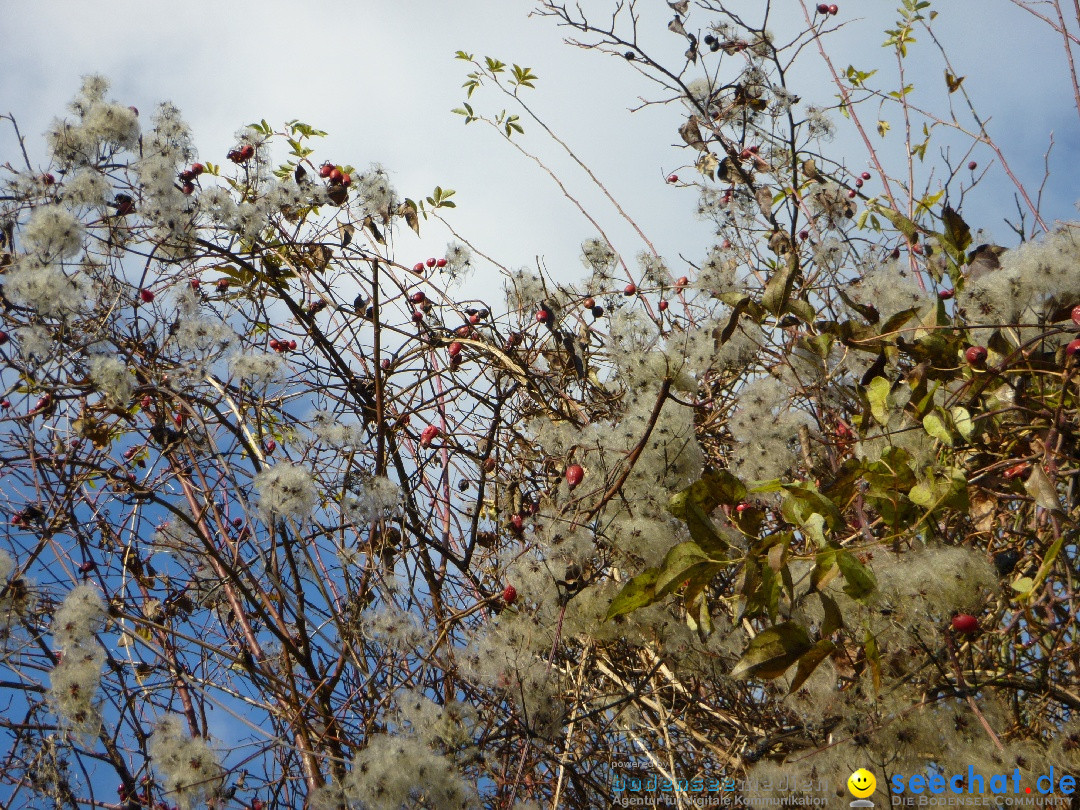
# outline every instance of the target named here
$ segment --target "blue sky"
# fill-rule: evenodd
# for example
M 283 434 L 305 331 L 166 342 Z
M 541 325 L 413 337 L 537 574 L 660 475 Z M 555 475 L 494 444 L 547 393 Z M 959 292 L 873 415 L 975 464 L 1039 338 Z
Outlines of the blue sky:
M 529 17 L 532 0 L 411 0 L 407 2 L 194 2 L 174 4 L 116 1 L 90 4 L 68 1 L 9 5 L 5 14 L 6 44 L 0 56 L 0 111 L 16 114 L 34 158 L 42 158 L 40 133 L 77 90 L 80 75 L 97 70 L 113 79 L 113 96 L 147 111 L 166 98 L 184 110 L 203 158 L 221 162 L 238 126 L 264 118 L 275 124 L 296 117 L 330 132 L 317 156 L 362 166 L 376 160 L 387 166 L 400 193 L 416 198 L 439 184 L 459 191 L 452 223 L 492 255 L 510 267 L 534 266 L 537 256 L 561 279 L 579 274 L 578 245 L 594 232 L 540 171 L 476 124 L 467 128 L 450 110 L 462 101 L 465 65 L 452 57 L 457 48 L 529 66 L 541 77 L 530 101 L 598 174 L 679 272 L 678 254 L 697 260 L 711 241 L 708 227 L 693 219 L 695 192 L 664 185 L 663 177 L 686 161 L 689 150 L 676 148 L 679 113 L 674 107 L 650 107 L 632 116 L 627 109 L 654 90 L 622 60 L 566 46 L 551 20 Z M 1046 196 L 1050 218 L 1072 218 L 1079 141 L 1060 37 L 1006 0 L 949 0 L 935 24 L 972 96 L 1024 180 L 1037 189 L 1050 132 L 1057 138 Z M 881 68 L 880 77 L 896 72 L 882 32 L 895 18 L 895 0 L 862 0 L 840 5 L 841 29 L 828 40 L 838 67 Z M 643 247 L 566 159 L 531 126 L 521 143 L 544 155 L 610 228 L 618 250 L 631 257 Z M 1008 241 L 1001 217 L 1016 213 L 1004 174 L 994 168 L 967 206 L 969 220 Z M 930 43 L 920 40 L 908 63 L 916 101 L 934 107 L 944 98 L 942 68 Z M 665 29 L 670 12 L 663 0 L 641 0 L 642 28 L 650 48 L 675 60 L 686 44 Z M 830 103 L 835 92 L 816 53 L 807 50 L 794 77 L 806 103 Z M 440 254 L 448 235 L 428 229 L 421 240 L 401 239 L 402 262 Z M 781 38 L 804 19 L 798 0 L 779 0 L 769 27 Z M 832 148 L 855 166 L 865 165 L 863 146 L 843 132 Z M 883 145 L 898 170 L 900 138 L 891 136 Z M 752 17 L 763 4 L 744 0 L 728 7 Z M 582 7 L 601 18 L 609 0 L 585 0 Z M 13 158 L 10 126 L 0 131 L 4 159 Z M 706 22 L 707 13 L 695 9 L 686 21 L 689 31 Z M 492 112 L 500 102 L 479 96 L 479 105 Z M 991 162 L 984 149 L 979 163 Z

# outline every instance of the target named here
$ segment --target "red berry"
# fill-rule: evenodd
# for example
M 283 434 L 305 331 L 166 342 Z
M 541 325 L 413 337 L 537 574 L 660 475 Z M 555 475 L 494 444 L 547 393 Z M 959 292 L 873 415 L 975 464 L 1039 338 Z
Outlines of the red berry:
M 276 448 L 276 441 L 273 439 L 267 439 L 264 444 L 265 450 L 267 454 L 273 453 Z
M 922 244 L 916 243 L 911 246 L 911 251 L 917 255 L 922 255 L 924 251 Z
M 150 408 L 153 401 L 150 395 L 145 395 L 141 398 L 140 405 L 144 410 Z
M 201 284 L 201 280 L 197 278 L 192 278 L 190 281 L 190 286 L 195 290 L 199 289 Z
M 822 4 L 818 4 L 817 9 L 818 13 L 823 14 L 829 14 L 829 8 L 828 4 Z
M 420 442 L 421 447 L 429 447 L 440 432 L 439 428 L 433 425 L 429 425 L 422 430 Z
M 863 171 L 860 178 L 866 181 L 870 180 L 872 176 L 870 172 L 866 171 Z
M 1071 311 L 1071 318 L 1074 323 L 1078 326 L 1080 326 L 1080 305 L 1078 305 L 1073 307 Z
M 583 307 L 588 309 L 592 309 L 595 305 L 595 299 L 590 296 L 584 299 L 582 303 Z
M 417 291 L 411 295 L 409 299 L 412 303 L 417 304 L 423 303 L 426 299 L 425 293 L 421 291 Z
M 96 568 L 96 563 L 92 561 L 87 561 L 79 565 L 78 569 L 80 573 L 84 574 L 88 573 Z
M 986 348 L 981 346 L 970 346 L 965 353 L 965 358 L 969 364 L 974 367 L 981 367 L 985 362 L 988 356 L 988 352 Z
M 295 351 L 297 347 L 297 343 L 296 340 L 292 339 L 288 341 L 288 345 L 290 350 Z
M 661 300 L 658 305 L 658 309 L 662 312 L 668 310 L 668 302 L 665 300 Z
M 150 290 L 146 289 L 141 289 L 139 293 L 140 299 L 145 303 L 149 303 L 153 301 L 156 295 Z
M 423 262 L 420 262 L 413 266 L 413 272 L 420 274 L 424 271 L 425 267 Z
M 472 334 L 472 330 L 471 326 L 466 324 L 462 326 L 455 330 L 455 333 L 458 337 L 467 338 L 471 337 Z
M 479 323 L 481 319 L 479 313 L 475 313 L 469 316 L 469 321 L 471 324 L 475 324 Z
M 750 153 L 755 154 L 755 155 L 759 153 L 759 146 L 755 145 L 753 145 L 748 148 Z
M 637 291 L 637 286 L 633 283 L 628 283 L 624 289 L 624 294 L 627 296 L 633 296 Z
M 202 164 L 197 162 L 191 165 L 190 171 L 196 177 L 205 172 L 205 166 Z
M 861 178 L 857 178 L 855 181 L 855 186 L 860 189 L 863 185 L 863 181 L 864 182 Z
M 438 258 L 436 261 L 436 268 L 442 268 L 446 266 L 448 262 L 445 258 Z
M 351 184 L 351 174 L 342 172 L 341 183 L 342 187 L 349 187 Z
M 326 162 L 320 166 L 319 171 L 319 176 L 324 179 L 329 178 L 331 173 L 335 168 L 333 164 Z
M 940 300 L 945 300 L 953 298 L 954 294 L 954 290 L 950 289 L 944 289 L 939 291 L 938 296 Z
M 181 190 L 184 195 L 190 195 L 194 192 L 195 188 L 194 184 L 190 182 L 185 182 L 182 187 Z
M 854 189 L 850 190 L 849 190 L 847 195 L 850 199 L 854 199 L 857 195 L 855 190 Z
M 271 338 L 268 344 L 270 348 L 276 351 L 279 351 L 282 343 L 275 338 Z
M 672 174 L 667 178 L 667 182 L 671 184 L 677 183 L 679 180 L 678 175 Z
M 583 480 L 584 470 L 580 464 L 570 464 L 565 471 L 565 478 L 568 484 L 571 489 L 575 488 Z
M 735 508 L 736 513 L 741 514 L 749 508 L 749 504 L 744 502 L 740 502 Z
M 0 345 L 4 345 L 8 342 L 9 338 L 8 334 L 4 331 L 0 330 Z
M 520 533 L 523 529 L 524 523 L 522 515 L 516 513 L 511 515 L 510 520 L 510 524 L 515 531 Z
M 545 323 L 550 319 L 551 313 L 545 309 L 541 309 L 537 311 L 535 317 L 536 321 L 541 323 Z
M 435 267 L 437 262 L 435 258 L 428 258 L 426 262 L 427 268 L 431 268 Z
M 415 310 L 412 314 L 412 320 L 417 323 L 422 322 L 424 318 L 424 313 L 419 310 Z
M 508 605 L 512 605 L 517 599 L 517 593 L 516 588 L 512 585 L 507 585 L 501 595 L 503 601 Z
M 223 278 L 218 280 L 216 285 L 219 291 L 224 291 L 228 289 L 230 285 L 230 280 L 226 278 Z
M 828 10 L 829 14 L 834 15 L 838 15 L 838 7 L 835 3 L 828 6 Z
M 188 170 L 184 170 L 179 173 L 178 177 L 181 182 L 188 184 L 195 178 L 195 174 L 189 169 Z
M 1021 462 L 1006 469 L 1003 473 L 1003 477 L 1007 480 L 1011 480 L 1021 475 L 1030 468 L 1030 462 Z
M 4 400 L 0 400 L 0 408 L 5 409 L 9 409 L 11 406 L 10 400 L 6 399 L 2 399 Z
M 1069 343 L 1066 349 L 1066 356 L 1072 357 L 1076 355 L 1080 350 L 1080 338 L 1078 338 Z
M 748 159 L 752 156 L 752 152 L 748 148 L 744 148 L 740 153 L 740 159 L 744 160 Z
M 973 160 L 968 163 L 968 168 L 971 172 L 972 171 L 976 170 L 978 165 L 976 161 Z
M 957 632 L 969 635 L 975 633 L 978 628 L 978 621 L 976 617 L 970 614 L 961 613 L 955 615 L 952 619 L 951 624 L 952 628 Z
M 174 422 L 178 427 L 182 427 L 184 423 L 185 419 L 185 415 L 182 413 L 176 413 L 174 416 Z
M 49 173 L 45 173 L 41 176 L 41 180 L 44 185 L 49 186 L 53 185 L 55 182 L 55 178 L 53 174 Z
M 337 184 L 341 183 L 344 175 L 340 170 L 336 168 L 332 168 L 328 175 L 328 178 L 332 184 Z
M 249 144 L 245 144 L 240 150 L 240 155 L 242 160 L 246 161 L 253 157 L 255 153 L 255 149 L 253 145 Z
M 801 240 L 805 241 L 809 238 L 810 234 L 807 230 L 803 230 L 799 232 L 799 236 Z
M 676 283 L 676 287 L 679 289 L 685 288 L 689 282 L 688 277 L 684 276 L 677 279 Z

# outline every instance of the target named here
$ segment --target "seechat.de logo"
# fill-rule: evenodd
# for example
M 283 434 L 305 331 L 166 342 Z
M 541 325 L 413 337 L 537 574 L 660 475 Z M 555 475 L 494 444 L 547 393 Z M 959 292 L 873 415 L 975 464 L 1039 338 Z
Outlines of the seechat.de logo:
M 876 778 L 868 769 L 860 768 L 850 775 L 847 782 L 848 791 L 857 799 L 850 803 L 849 807 L 858 808 L 874 807 L 874 803 L 868 799 L 876 791 Z

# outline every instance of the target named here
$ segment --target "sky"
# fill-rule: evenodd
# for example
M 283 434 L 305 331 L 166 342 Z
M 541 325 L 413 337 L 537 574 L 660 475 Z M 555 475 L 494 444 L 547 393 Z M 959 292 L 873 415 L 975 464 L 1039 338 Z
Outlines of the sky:
M 166 98 L 184 110 L 202 158 L 221 163 L 240 126 L 263 118 L 276 125 L 295 117 L 330 133 L 314 157 L 359 166 L 382 162 L 402 196 L 424 197 L 437 185 L 458 190 L 451 223 L 486 252 L 508 267 L 535 266 L 538 260 L 559 278 L 570 279 L 582 272 L 578 245 L 596 232 L 560 194 L 548 177 L 494 134 L 449 112 L 464 99 L 465 64 L 453 58 L 458 49 L 528 66 L 541 78 L 529 101 L 602 179 L 680 275 L 679 254 L 697 261 L 712 241 L 708 226 L 694 219 L 695 192 L 663 183 L 672 170 L 691 176 L 690 151 L 677 145 L 681 114 L 673 107 L 650 106 L 631 115 L 640 98 L 655 99 L 654 88 L 623 60 L 566 45 L 552 20 L 529 16 L 533 0 L 429 0 L 284 3 L 277 0 L 162 2 L 45 0 L 4 5 L 5 48 L 0 53 L 0 113 L 14 113 L 36 161 L 45 159 L 40 134 L 73 96 L 84 73 L 99 72 L 113 80 L 112 96 L 147 111 Z M 1050 218 L 1074 218 L 1080 141 L 1060 36 L 1007 0 L 951 0 L 934 5 L 942 12 L 936 23 L 960 74 L 1023 181 L 1038 188 L 1050 132 L 1056 141 L 1045 197 Z M 861 0 L 840 5 L 839 29 L 828 41 L 837 65 L 895 73 L 895 62 L 881 43 L 895 16 L 896 0 Z M 644 247 L 558 149 L 527 124 L 522 144 L 547 160 L 602 222 L 625 257 Z M 1010 238 L 1000 219 L 1015 213 L 1011 190 L 1000 168 L 993 165 L 978 193 L 965 203 L 969 219 L 1004 241 Z M 676 62 L 686 42 L 665 29 L 671 13 L 664 0 L 638 0 L 644 36 L 651 50 Z M 920 102 L 932 106 L 944 100 L 942 67 L 929 42 L 920 41 L 907 65 Z M 808 50 L 792 77 L 806 103 L 830 104 L 835 92 L 816 53 Z M 419 240 L 409 236 L 399 242 L 403 264 L 443 252 L 448 233 L 426 228 Z M 804 19 L 798 0 L 775 0 L 770 27 L 781 38 Z M 863 146 L 842 133 L 832 148 L 858 166 L 866 165 Z M 17 158 L 10 126 L 0 127 L 0 162 Z M 753 18 L 763 6 L 762 0 L 736 0 L 727 6 Z M 583 9 L 601 19 L 612 0 L 581 0 Z M 476 94 L 477 106 L 493 113 L 502 105 L 497 98 Z M 690 31 L 709 19 L 704 11 L 694 9 L 685 23 Z M 883 144 L 899 169 L 898 137 Z M 992 163 L 985 148 L 974 154 L 982 166 Z

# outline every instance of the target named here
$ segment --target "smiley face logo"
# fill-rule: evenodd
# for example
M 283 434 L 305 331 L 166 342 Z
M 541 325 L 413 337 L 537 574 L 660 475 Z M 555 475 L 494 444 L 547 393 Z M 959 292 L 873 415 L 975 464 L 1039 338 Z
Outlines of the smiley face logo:
M 860 768 L 849 776 L 847 783 L 848 790 L 855 798 L 866 798 L 873 794 L 876 789 L 876 778 L 871 772 L 864 768 Z

